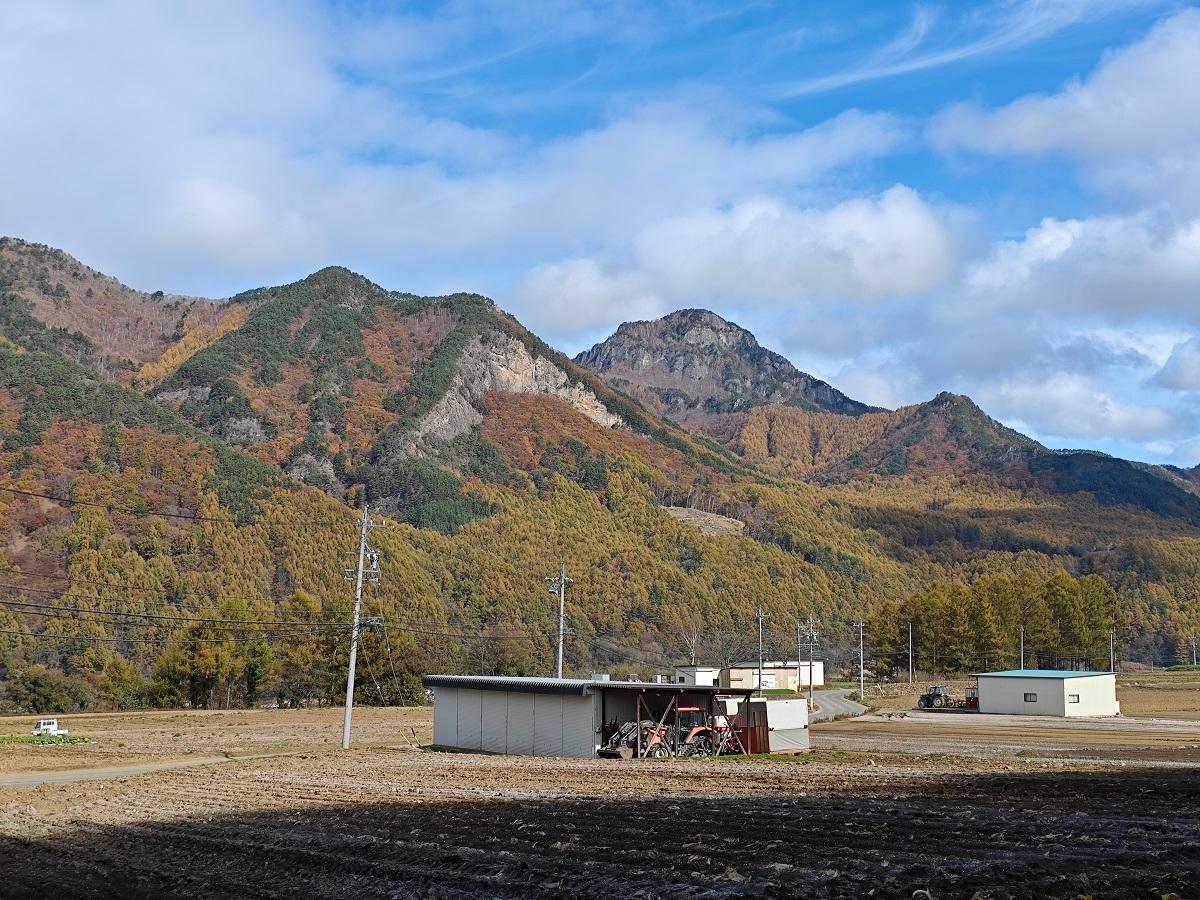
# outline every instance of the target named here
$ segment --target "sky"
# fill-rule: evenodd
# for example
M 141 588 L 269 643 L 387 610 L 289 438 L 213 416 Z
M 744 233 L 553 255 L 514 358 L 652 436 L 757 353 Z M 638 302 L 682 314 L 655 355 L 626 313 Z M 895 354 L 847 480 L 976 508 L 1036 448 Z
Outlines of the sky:
M 754 331 L 762 343 L 861 401 L 889 407 L 924 401 L 944 389 L 972 396 L 989 414 L 1053 447 L 1097 449 L 1126 457 L 1189 466 L 1200 464 L 1200 7 L 1166 0 L 1018 0 L 935 2 L 502 2 L 58 2 L 13 0 L 0 13 L 0 233 L 54 245 L 137 288 L 215 297 L 294 280 L 331 263 L 348 266 L 388 288 L 432 295 L 461 290 L 487 294 L 551 343 L 572 354 L 607 336 L 623 321 L 706 307 Z

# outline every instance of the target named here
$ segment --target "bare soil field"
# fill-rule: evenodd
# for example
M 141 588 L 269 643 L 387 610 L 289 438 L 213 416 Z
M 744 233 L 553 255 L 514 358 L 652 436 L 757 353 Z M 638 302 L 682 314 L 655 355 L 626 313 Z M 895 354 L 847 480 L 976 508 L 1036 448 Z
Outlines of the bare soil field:
M 1019 756 L 1118 760 L 1128 762 L 1183 762 L 1200 766 L 1200 723 L 1177 720 L 1111 719 L 1064 719 L 1049 717 L 992 715 L 961 711 L 904 711 L 904 718 L 887 718 L 891 710 L 880 710 L 866 716 L 812 725 L 813 746 L 859 752 L 936 753 L 999 759 Z
M 1151 672 L 1121 676 L 1118 680 L 1118 693 L 1122 714 L 1126 716 L 1200 720 L 1200 672 Z
M 335 749 L 340 747 L 343 709 L 339 708 L 287 710 L 169 711 L 59 715 L 60 724 L 73 734 L 93 738 L 94 744 L 52 746 L 0 745 L 0 774 L 94 767 L 114 767 L 202 757 L 226 756 L 234 757 Z M 428 708 L 360 708 L 355 709 L 353 735 L 356 747 L 383 747 L 428 744 L 432 738 L 432 710 Z M 28 734 L 38 717 L 0 717 L 0 734 Z
M 930 712 L 891 719 L 879 714 L 813 726 L 814 753 L 799 757 L 666 761 L 565 760 L 441 753 L 409 749 L 432 739 L 429 709 L 362 709 L 355 712 L 356 749 L 339 752 L 341 709 L 63 716 L 65 725 L 98 741 L 82 747 L 0 746 L 0 783 L 47 771 L 69 782 L 0 789 L 0 895 L 17 898 L 58 896 L 107 898 L 242 897 L 602 898 L 878 897 L 883 898 L 1200 897 L 1200 723 L 1122 719 L 1072 721 Z M 113 767 L 173 761 L 206 763 L 134 776 Z M 0 732 L 25 732 L 33 719 L 0 719 Z
M 656 762 L 514 758 L 387 750 L 364 750 L 236 761 L 133 778 L 0 792 L 0 882 L 7 897 L 42 897 L 49 877 L 59 897 L 342 897 L 533 898 L 628 897 L 913 897 L 916 890 L 934 897 L 1192 897 L 1199 890 L 1200 770 L 1084 770 L 1057 763 L 882 755 L 815 754 L 797 759 Z

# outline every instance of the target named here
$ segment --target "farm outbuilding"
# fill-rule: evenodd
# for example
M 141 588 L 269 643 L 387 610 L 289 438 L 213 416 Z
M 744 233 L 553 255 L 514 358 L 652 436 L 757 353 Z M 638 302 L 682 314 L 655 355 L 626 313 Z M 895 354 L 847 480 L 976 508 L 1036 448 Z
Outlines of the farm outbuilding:
M 824 663 L 820 660 L 813 661 L 810 668 L 809 660 L 767 660 L 762 663 L 762 684 L 759 685 L 759 665 L 757 661 L 736 662 L 720 672 L 720 684 L 728 688 L 773 689 L 784 689 L 797 690 L 808 687 L 811 681 L 813 686 L 824 686 Z
M 727 696 L 735 698 L 735 706 L 750 696 L 750 690 L 731 691 L 714 686 L 663 683 L 610 681 L 604 678 L 574 679 L 485 676 L 425 675 L 423 684 L 434 691 L 434 720 L 433 743 L 438 748 L 522 755 L 580 757 L 596 756 L 617 725 L 650 721 L 676 727 L 681 710 L 710 722 L 728 716 Z
M 719 685 L 721 670 L 720 666 L 688 665 L 686 666 L 674 666 L 672 681 L 679 684 L 714 686 Z
M 985 713 L 1040 715 L 1067 717 L 1098 717 L 1119 715 L 1119 705 L 1116 699 L 1114 672 L 1102 672 L 1020 669 L 976 674 L 978 685 L 979 711 Z

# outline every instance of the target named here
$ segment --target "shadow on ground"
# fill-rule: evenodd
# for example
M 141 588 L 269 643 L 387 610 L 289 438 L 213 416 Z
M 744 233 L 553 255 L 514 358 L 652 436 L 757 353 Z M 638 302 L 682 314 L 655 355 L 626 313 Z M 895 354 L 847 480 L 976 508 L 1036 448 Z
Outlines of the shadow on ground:
M 911 898 L 921 889 L 934 898 L 1071 897 L 1194 897 L 1200 895 L 1200 773 L 1155 769 L 1135 772 L 1018 774 L 960 779 L 886 777 L 857 790 L 815 778 L 806 794 L 762 798 L 689 798 L 675 794 L 641 798 L 467 799 L 399 792 L 395 801 L 360 805 L 314 799 L 307 807 L 111 825 L 78 821 L 54 838 L 0 841 L 0 894 L 6 897 L 302 897 L 574 898 L 677 897 L 854 897 Z

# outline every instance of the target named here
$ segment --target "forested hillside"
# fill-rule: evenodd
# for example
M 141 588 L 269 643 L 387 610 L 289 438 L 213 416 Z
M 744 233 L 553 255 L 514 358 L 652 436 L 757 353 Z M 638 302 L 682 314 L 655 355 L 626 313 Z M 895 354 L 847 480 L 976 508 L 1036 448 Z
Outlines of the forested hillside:
M 415 697 L 416 676 L 429 669 L 543 674 L 553 660 L 554 602 L 541 580 L 563 559 L 570 575 L 568 668 L 650 672 L 692 655 L 722 662 L 749 652 L 757 606 L 771 613 L 771 646 L 782 655 L 794 645 L 794 618 L 811 614 L 826 625 L 831 658 L 847 622 L 865 615 L 876 666 L 891 665 L 901 621 L 917 621 L 917 645 L 929 665 L 972 667 L 1009 651 L 1015 622 L 1025 616 L 1030 653 L 1096 660 L 1098 634 L 1117 627 L 1122 655 L 1171 663 L 1197 624 L 1200 547 L 1194 476 L 1087 454 L 1056 454 L 993 422 L 968 400 L 949 395 L 896 413 L 855 409 L 855 415 L 753 401 L 707 418 L 704 434 L 686 431 L 550 348 L 485 298 L 474 295 L 427 298 L 387 291 L 344 269 L 325 269 L 295 284 L 252 291 L 226 301 L 183 301 L 131 291 L 49 249 L 6 240 L 0 294 L 0 671 L 10 703 L 42 707 L 245 704 L 271 696 L 286 702 L 336 702 L 344 688 L 350 594 L 343 572 L 355 543 L 357 507 L 366 498 L 391 526 L 371 536 L 381 553 L 383 583 L 368 590 L 366 613 L 383 621 L 364 635 L 361 695 L 368 703 Z M 668 512 L 687 505 L 742 521 L 743 534 L 706 534 Z M 104 333 L 121 334 L 126 315 L 163 324 L 155 341 L 101 342 Z M 78 307 L 102 280 L 109 291 L 98 332 Z M 77 272 L 69 319 L 53 313 L 56 279 Z M 219 311 L 213 329 L 189 331 L 187 305 Z

